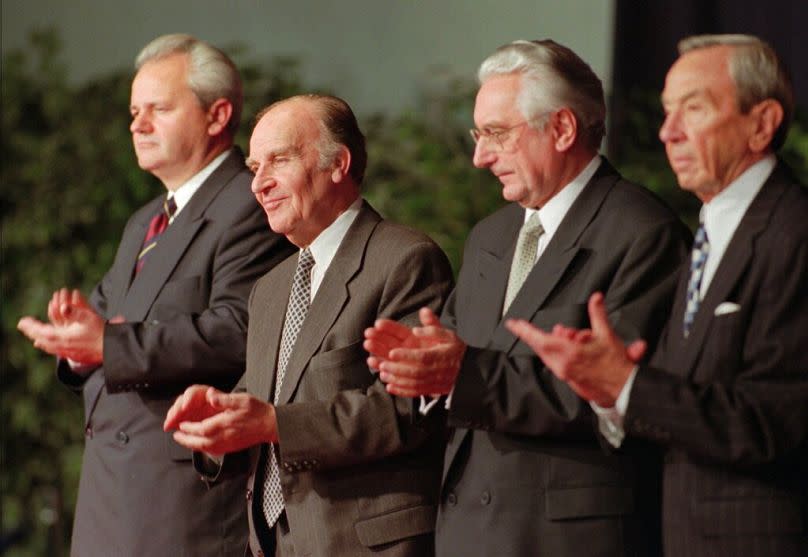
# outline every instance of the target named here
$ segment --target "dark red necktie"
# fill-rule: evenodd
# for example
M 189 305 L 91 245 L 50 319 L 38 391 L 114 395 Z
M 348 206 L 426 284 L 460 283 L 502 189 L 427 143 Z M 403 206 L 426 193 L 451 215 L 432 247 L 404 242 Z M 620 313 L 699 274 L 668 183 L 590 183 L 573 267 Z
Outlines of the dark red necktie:
M 145 263 L 146 260 L 157 244 L 158 237 L 168 228 L 170 218 L 174 215 L 177 207 L 173 197 L 164 200 L 161 210 L 152 217 L 141 249 L 139 253 L 135 269 L 135 276 L 139 273 Z

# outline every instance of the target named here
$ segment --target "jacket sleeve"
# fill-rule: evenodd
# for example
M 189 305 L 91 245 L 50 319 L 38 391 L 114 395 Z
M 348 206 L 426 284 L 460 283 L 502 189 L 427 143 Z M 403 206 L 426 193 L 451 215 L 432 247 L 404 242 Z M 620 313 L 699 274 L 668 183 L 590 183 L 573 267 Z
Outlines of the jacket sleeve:
M 593 439 L 596 435 L 596 419 L 589 405 L 549 371 L 538 357 L 522 342 L 514 342 L 513 336 L 500 323 L 491 343 L 484 346 L 468 346 L 451 400 L 449 415 L 449 425 L 521 435 Z M 678 268 L 686 255 L 687 233 L 679 222 L 663 221 L 634 235 L 614 273 L 599 284 L 594 282 L 575 304 L 551 304 L 540 309 L 532 318 L 532 323 L 547 331 L 557 323 L 578 328 L 589 327 L 586 300 L 594 290 L 603 290 L 611 321 L 626 341 L 641 337 L 653 343 L 665 322 L 673 293 Z M 448 325 L 457 327 L 459 306 L 480 293 L 461 293 L 464 277 L 462 271 L 458 288 L 445 309 L 443 320 Z M 467 253 L 463 261 L 474 261 L 473 256 Z

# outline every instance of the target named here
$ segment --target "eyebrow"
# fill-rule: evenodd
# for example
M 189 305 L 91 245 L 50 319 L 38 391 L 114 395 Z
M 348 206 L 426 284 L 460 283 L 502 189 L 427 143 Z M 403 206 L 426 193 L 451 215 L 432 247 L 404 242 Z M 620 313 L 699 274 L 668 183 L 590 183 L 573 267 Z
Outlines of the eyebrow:
M 269 151 L 263 158 L 263 160 L 270 160 L 276 157 L 284 155 L 298 155 L 302 150 L 296 146 L 291 145 L 288 146 Z M 245 160 L 245 164 L 249 167 L 259 164 L 259 161 L 249 156 Z

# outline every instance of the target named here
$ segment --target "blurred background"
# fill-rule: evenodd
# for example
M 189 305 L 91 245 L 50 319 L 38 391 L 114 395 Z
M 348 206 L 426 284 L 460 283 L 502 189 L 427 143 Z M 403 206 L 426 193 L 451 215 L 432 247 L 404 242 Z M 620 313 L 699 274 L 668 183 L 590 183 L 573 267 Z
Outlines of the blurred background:
M 498 46 L 518 38 L 552 38 L 576 50 L 603 80 L 610 108 L 608 140 L 603 150 L 623 174 L 650 187 L 669 202 L 689 225 L 695 221 L 698 202 L 678 190 L 656 135 L 662 118 L 658 100 L 665 72 L 676 56 L 675 43 L 685 35 L 708 32 L 746 32 L 760 35 L 775 47 L 791 68 L 799 101 L 798 117 L 782 154 L 805 184 L 808 179 L 808 44 L 800 28 L 808 18 L 805 0 L 659 0 L 647 3 L 625 0 L 435 0 L 428 2 L 363 0 L 321 1 L 199 0 L 1 0 L 2 46 L 0 124 L 0 277 L 2 320 L 0 335 L 0 555 L 67 555 L 82 450 L 81 401 L 55 381 L 53 360 L 34 350 L 14 328 L 20 316 L 30 314 L 43 318 L 52 290 L 65 285 L 88 291 L 110 265 L 124 225 L 133 210 L 163 191 L 160 183 L 137 168 L 129 133 L 129 90 L 134 56 L 148 41 L 163 33 L 188 32 L 226 50 L 240 67 L 245 85 L 244 123 L 237 142 L 245 149 L 252 116 L 267 103 L 299 92 L 320 91 L 341 95 L 353 107 L 368 138 L 369 158 L 365 194 L 384 215 L 428 232 L 447 251 L 457 272 L 465 234 L 475 222 L 501 205 L 499 182 L 471 165 L 472 142 L 469 136 L 477 64 Z

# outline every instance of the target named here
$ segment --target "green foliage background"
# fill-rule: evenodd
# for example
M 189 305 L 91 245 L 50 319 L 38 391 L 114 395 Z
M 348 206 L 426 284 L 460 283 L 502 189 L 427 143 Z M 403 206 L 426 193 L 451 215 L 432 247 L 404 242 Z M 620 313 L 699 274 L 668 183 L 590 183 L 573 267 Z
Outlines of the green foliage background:
M 111 263 L 125 222 L 135 209 L 162 191 L 161 184 L 138 168 L 131 146 L 128 109 L 131 72 L 125 69 L 76 88 L 68 86 L 57 34 L 47 31 L 32 33 L 28 51 L 7 53 L 2 60 L 2 126 L 0 130 L 0 173 L 2 232 L 2 330 L 0 493 L 1 554 L 8 542 L 12 556 L 66 555 L 80 468 L 82 445 L 82 412 L 80 400 L 55 381 L 53 359 L 34 350 L 16 330 L 16 322 L 22 314 L 43 317 L 52 290 L 64 285 L 89 291 Z M 375 114 L 361 122 L 368 138 L 369 160 L 365 194 L 384 215 L 428 232 L 446 250 L 457 272 L 465 236 L 475 222 L 502 204 L 498 182 L 486 171 L 475 170 L 471 164 L 472 145 L 469 135 L 475 85 L 471 79 L 448 79 L 423 94 L 416 110 L 398 115 Z M 678 190 L 655 134 L 661 120 L 656 93 L 637 93 L 625 134 L 619 138 L 620 158 L 614 161 L 625 175 L 649 186 L 669 201 L 689 224 L 694 222 L 698 204 Z M 254 62 L 242 47 L 228 49 L 242 70 L 245 88 L 245 119 L 267 103 L 312 88 L 302 82 L 295 58 L 277 58 L 264 63 Z M 804 182 L 808 175 L 808 129 L 797 123 L 783 154 Z M 250 125 L 245 120 L 237 143 L 246 148 Z

